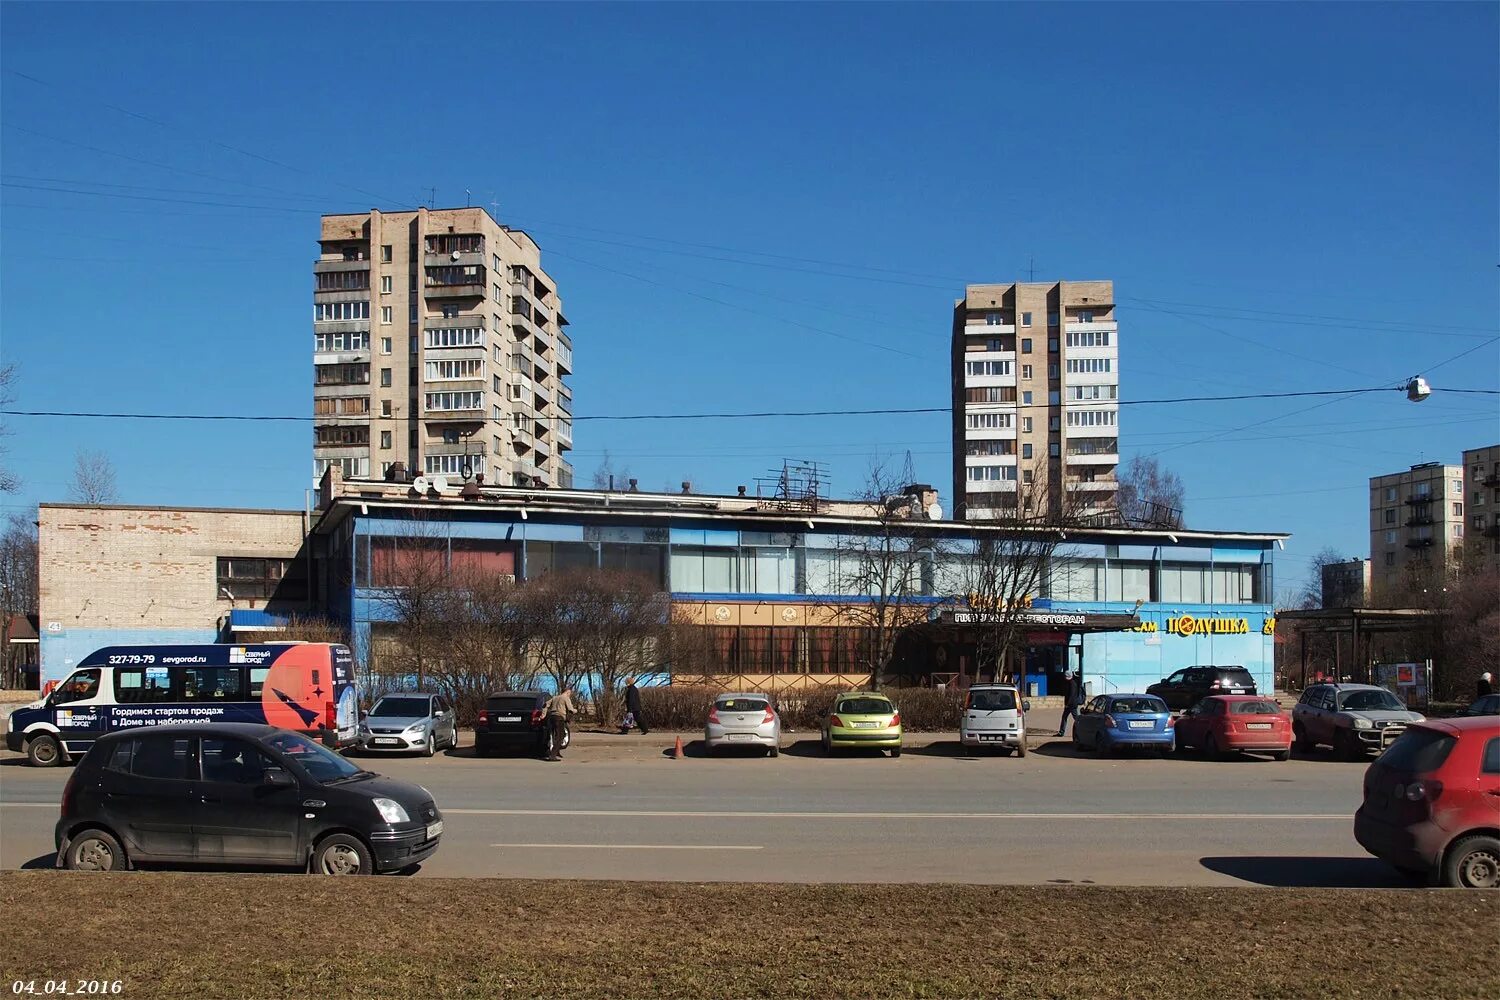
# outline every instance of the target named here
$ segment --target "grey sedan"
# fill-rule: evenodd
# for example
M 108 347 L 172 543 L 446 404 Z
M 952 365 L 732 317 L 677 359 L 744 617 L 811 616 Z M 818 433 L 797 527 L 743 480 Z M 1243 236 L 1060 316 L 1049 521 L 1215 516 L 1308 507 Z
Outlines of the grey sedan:
M 774 758 L 779 754 L 781 723 L 768 695 L 756 692 L 719 695 L 715 700 L 707 719 L 704 738 L 707 751 L 711 753 L 721 748 L 731 746 L 759 746 Z
M 458 740 L 455 714 L 444 697 L 427 693 L 401 693 L 382 696 L 361 721 L 359 734 L 361 749 L 368 752 L 418 752 L 430 757 L 439 750 L 455 748 Z

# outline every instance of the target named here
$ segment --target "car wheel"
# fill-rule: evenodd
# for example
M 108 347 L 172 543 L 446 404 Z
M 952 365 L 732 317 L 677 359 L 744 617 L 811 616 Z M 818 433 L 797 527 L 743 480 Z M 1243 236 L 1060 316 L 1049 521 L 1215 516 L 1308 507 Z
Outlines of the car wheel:
M 424 743 L 423 756 L 429 758 L 435 755 L 436 749 L 435 745 L 436 741 L 435 734 L 430 733 Z
M 1210 759 L 1217 760 L 1224 760 L 1226 755 L 1220 748 L 1214 735 L 1211 732 L 1206 738 L 1204 742 L 1204 752 Z
M 771 746 L 768 750 L 768 756 L 772 758 L 779 757 L 779 746 Z
M 1016 752 L 1019 757 L 1024 758 L 1028 756 L 1029 748 L 1025 737 L 1023 736 L 1021 740 L 1017 745 Z
M 27 754 L 30 765 L 38 767 L 53 767 L 63 762 L 64 754 L 61 745 L 55 736 L 44 733 L 36 736 L 29 740 L 27 744 Z
M 1359 760 L 1363 755 L 1362 751 L 1355 737 L 1350 733 L 1340 730 L 1334 735 L 1333 748 L 1334 752 L 1338 759 L 1351 762 Z
M 1314 748 L 1314 743 L 1309 737 L 1304 727 L 1299 724 L 1294 724 L 1293 729 L 1294 741 L 1293 739 L 1294 748 L 1300 752 L 1305 754 L 1311 752 Z
M 90 871 L 113 871 L 126 869 L 126 859 L 123 849 L 117 839 L 104 830 L 93 829 L 82 832 L 70 843 L 64 858 L 64 867 L 69 870 Z
M 1272 760 L 1285 762 L 1290 759 L 1291 754 L 1290 750 L 1285 750 L 1283 751 L 1278 751 L 1271 754 Z
M 822 752 L 826 755 L 831 753 L 832 749 L 830 737 L 826 733 L 822 735 L 820 740 Z
M 373 873 L 374 867 L 370 851 L 358 838 L 345 834 L 334 834 L 321 841 L 314 852 L 313 867 L 314 873 L 328 875 L 363 875 Z
M 1488 835 L 1477 835 L 1463 838 L 1449 848 L 1443 863 L 1443 881 L 1446 886 L 1459 888 L 1500 888 L 1500 838 Z
M 896 747 L 891 750 L 890 755 L 892 759 L 900 758 L 902 752 L 900 747 Z

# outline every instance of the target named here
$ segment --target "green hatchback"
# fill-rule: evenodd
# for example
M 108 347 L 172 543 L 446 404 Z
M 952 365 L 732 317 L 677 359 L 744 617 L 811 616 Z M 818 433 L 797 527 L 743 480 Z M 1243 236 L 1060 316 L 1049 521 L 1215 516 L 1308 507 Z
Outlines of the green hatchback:
M 899 711 L 887 697 L 877 692 L 857 692 L 840 693 L 824 721 L 821 740 L 824 752 L 830 752 L 834 749 L 864 747 L 888 750 L 893 758 L 901 756 L 902 729 Z

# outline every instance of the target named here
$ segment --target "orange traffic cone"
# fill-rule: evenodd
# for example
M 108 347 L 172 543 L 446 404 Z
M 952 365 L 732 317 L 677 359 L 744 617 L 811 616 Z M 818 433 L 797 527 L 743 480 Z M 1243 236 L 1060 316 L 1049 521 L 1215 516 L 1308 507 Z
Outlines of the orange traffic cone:
M 673 759 L 679 760 L 683 758 L 684 752 L 682 740 L 680 736 L 678 736 L 675 741 L 673 752 Z

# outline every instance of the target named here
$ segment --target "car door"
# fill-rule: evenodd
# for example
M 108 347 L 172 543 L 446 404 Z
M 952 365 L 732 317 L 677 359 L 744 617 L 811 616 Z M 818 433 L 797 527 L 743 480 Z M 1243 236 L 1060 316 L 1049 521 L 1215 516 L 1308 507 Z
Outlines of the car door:
M 292 864 L 298 860 L 303 797 L 297 785 L 268 784 L 268 774 L 283 769 L 281 763 L 250 743 L 239 738 L 205 737 L 200 740 L 201 779 L 198 788 L 194 829 L 198 860 L 213 863 L 243 863 L 250 862 Z
M 1160 684 L 1149 687 L 1147 693 L 1156 693 L 1170 706 L 1176 705 L 1180 695 L 1181 687 L 1185 680 L 1188 671 L 1184 669 L 1175 672 L 1162 680 Z
M 1096 738 L 1101 712 L 1101 705 L 1105 700 L 1103 696 L 1098 696 L 1084 705 L 1075 722 L 1075 734 L 1081 742 L 1090 743 Z
M 1307 730 L 1316 742 L 1331 745 L 1334 738 L 1334 721 L 1337 703 L 1337 692 L 1331 687 L 1323 686 L 1311 702 Z
M 194 860 L 196 855 L 193 834 L 194 802 L 197 766 L 195 737 L 147 734 L 118 742 L 105 769 L 106 777 L 102 791 L 105 812 L 114 829 L 125 839 L 127 852 L 139 859 L 168 860 Z
M 1188 709 L 1175 724 L 1177 741 L 1181 745 L 1196 747 L 1202 747 L 1208 723 L 1208 711 L 1214 703 L 1207 701 L 1201 701 Z
M 457 741 L 456 713 L 445 698 L 439 697 L 436 702 L 441 719 L 442 744 L 447 747 L 456 747 Z

